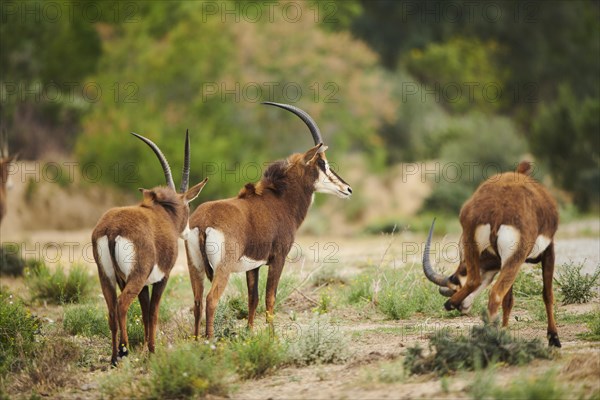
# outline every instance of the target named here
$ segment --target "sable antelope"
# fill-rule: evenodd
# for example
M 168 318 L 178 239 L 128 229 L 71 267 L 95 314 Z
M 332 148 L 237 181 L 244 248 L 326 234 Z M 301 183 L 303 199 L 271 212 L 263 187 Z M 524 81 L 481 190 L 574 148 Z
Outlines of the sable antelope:
M 214 316 L 217 305 L 232 272 L 246 272 L 249 314 L 247 327 L 252 328 L 258 301 L 258 288 L 259 268 L 263 265 L 269 265 L 266 292 L 266 306 L 267 322 L 272 325 L 277 286 L 288 254 L 294 241 L 295 233 L 305 218 L 315 192 L 334 194 L 341 198 L 350 198 L 352 191 L 351 187 L 331 169 L 325 156 L 325 149 L 320 132 L 315 122 L 306 112 L 290 105 L 267 102 L 265 104 L 282 108 L 296 114 L 308 127 L 316 145 L 304 153 L 293 154 L 285 160 L 275 162 L 266 169 L 260 181 L 256 184 L 248 183 L 235 198 L 203 203 L 190 216 L 190 231 L 186 244 L 189 271 L 194 295 L 194 314 L 195 318 L 194 335 L 198 337 L 202 305 L 204 273 L 213 283 L 206 299 L 206 337 L 211 338 L 214 333 Z
M 150 190 L 140 189 L 143 195 L 143 201 L 137 206 L 121 207 L 110 209 L 101 217 L 92 234 L 93 255 L 97 265 L 102 290 L 107 304 L 109 315 L 109 325 L 112 336 L 112 353 L 111 362 L 115 367 L 118 360 L 117 356 L 123 357 L 128 355 L 128 339 L 126 321 L 128 309 L 137 295 L 141 306 L 145 336 L 144 340 L 150 352 L 154 352 L 159 303 L 170 273 L 176 260 L 178 251 L 177 239 L 188 232 L 189 203 L 198 196 L 207 179 L 188 190 L 190 160 L 189 137 L 186 131 L 185 155 L 182 181 L 180 189 L 181 193 L 177 193 L 168 162 L 158 147 L 151 140 L 132 132 L 132 134 L 147 144 L 157 156 L 162 166 L 166 180 L 167 186 L 159 186 Z M 120 330 L 120 340 L 117 348 L 117 330 Z M 117 283 L 121 291 L 118 297 L 116 289 Z M 149 285 L 153 286 L 151 298 L 149 292 Z
M 8 150 L 8 140 L 4 132 L 0 137 L 0 225 L 6 213 L 7 201 L 7 190 L 10 189 L 11 185 L 9 173 L 9 169 L 12 162 L 16 160 L 16 155 L 11 156 Z
M 541 263 L 543 274 L 543 295 L 548 321 L 547 334 L 550 346 L 561 347 L 553 313 L 553 295 L 552 284 L 555 258 L 554 247 L 554 236 L 558 226 L 558 214 L 556 202 L 542 185 L 530 177 L 531 167 L 529 162 L 524 161 L 519 164 L 517 171 L 499 174 L 482 183 L 472 196 L 463 206 L 460 213 L 460 221 L 462 228 L 460 263 L 456 271 L 447 277 L 433 270 L 429 257 L 430 246 L 435 220 L 432 224 L 424 250 L 423 261 L 424 272 L 429 280 L 440 286 L 440 294 L 450 298 L 445 304 L 446 310 L 457 309 L 464 313 L 469 312 L 475 297 L 485 289 L 499 272 L 498 279 L 491 289 L 488 305 L 488 314 L 494 319 L 502 302 L 503 326 L 507 326 L 514 301 L 512 287 L 522 263 Z

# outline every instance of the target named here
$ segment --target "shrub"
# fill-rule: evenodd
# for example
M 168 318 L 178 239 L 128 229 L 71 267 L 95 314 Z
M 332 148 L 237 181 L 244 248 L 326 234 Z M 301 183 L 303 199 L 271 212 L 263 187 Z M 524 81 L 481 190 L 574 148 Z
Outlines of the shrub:
M 0 248 L 0 275 L 17 276 L 23 275 L 23 272 L 26 265 L 26 262 L 19 256 L 20 252 L 19 246 L 15 243 L 5 243 Z
M 300 333 L 296 340 L 291 341 L 288 354 L 290 362 L 297 365 L 307 365 L 316 364 L 339 363 L 349 358 L 347 341 L 336 326 L 331 323 L 329 318 L 317 315 L 312 320 L 310 325 L 306 331 Z
M 418 312 L 426 312 L 441 311 L 440 302 L 440 296 L 437 292 L 436 287 L 425 282 L 419 269 L 413 266 L 401 270 L 397 269 L 385 272 L 385 279 L 382 279 L 382 289 L 377 305 L 378 309 L 391 319 L 406 319 Z
M 63 322 L 63 329 L 68 333 L 73 335 L 111 337 L 107 319 L 107 312 L 96 305 L 86 304 L 81 305 L 72 305 L 65 308 Z
M 52 273 L 43 261 L 39 261 L 30 265 L 25 272 L 25 281 L 34 299 L 46 300 L 50 302 L 59 304 L 68 303 L 77 303 L 88 297 L 93 286 L 94 282 L 88 273 L 88 269 L 82 265 L 76 264 L 71 267 L 67 274 L 60 265 Z
M 443 375 L 455 370 L 464 369 L 472 370 L 476 368 L 486 368 L 490 363 L 501 362 L 513 365 L 519 365 L 528 363 L 536 358 L 550 358 L 550 352 L 538 339 L 530 340 L 525 340 L 513 337 L 509 331 L 500 328 L 498 320 L 490 324 L 484 312 L 483 325 L 473 326 L 468 336 L 462 335 L 452 335 L 450 331 L 445 329 L 431 336 L 429 342 L 431 352 L 427 357 L 422 354 L 423 350 L 418 346 L 409 348 L 404 364 L 406 370 L 413 374 L 417 374 L 433 372 Z
M 583 264 L 576 265 L 572 263 L 563 265 L 556 278 L 556 282 L 560 289 L 562 297 L 563 304 L 586 303 L 593 299 L 598 294 L 594 291 L 598 283 L 598 279 L 600 276 L 600 265 L 593 274 L 582 274 Z
M 36 336 L 41 326 L 41 322 L 28 311 L 20 300 L 13 295 L 2 289 L 0 291 L 0 377 L 8 372 L 20 369 L 24 366 L 25 360 L 29 359 L 36 347 L 35 340 Z
M 350 304 L 356 304 L 362 302 L 371 302 L 373 298 L 373 279 L 372 274 L 368 273 L 362 273 L 351 281 L 348 288 L 348 292 L 347 299 Z
M 228 381 L 231 375 L 231 367 L 227 365 L 222 354 L 223 349 L 209 343 L 187 343 L 175 346 L 171 349 L 160 348 L 150 360 L 146 382 L 150 392 L 145 398 L 194 398 L 203 397 L 209 394 L 218 395 L 226 395 L 228 390 Z
M 286 348 L 275 338 L 271 337 L 267 331 L 245 338 L 240 338 L 232 341 L 229 347 L 231 362 L 236 366 L 236 370 L 240 377 L 244 379 L 252 379 L 259 378 L 267 374 L 269 371 L 285 361 L 286 357 Z

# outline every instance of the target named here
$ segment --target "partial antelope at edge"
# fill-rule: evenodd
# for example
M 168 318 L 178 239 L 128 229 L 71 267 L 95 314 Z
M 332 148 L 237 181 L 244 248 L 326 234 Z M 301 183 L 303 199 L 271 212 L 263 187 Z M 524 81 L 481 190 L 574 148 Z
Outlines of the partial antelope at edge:
M 186 236 L 188 229 L 189 203 L 197 197 L 206 183 L 207 179 L 188 189 L 190 162 L 189 136 L 186 131 L 184 166 L 180 193 L 177 193 L 168 162 L 158 147 L 150 140 L 138 134 L 132 133 L 150 147 L 159 159 L 165 176 L 167 186 L 159 186 L 149 190 L 141 188 L 143 199 L 140 205 L 110 209 L 101 217 L 92 233 L 93 254 L 97 267 L 103 294 L 108 308 L 108 319 L 112 340 L 112 350 L 111 363 L 115 367 L 119 358 L 128 355 L 129 347 L 127 331 L 127 311 L 137 295 L 141 308 L 145 334 L 144 341 L 150 352 L 154 352 L 160 300 L 178 253 L 178 238 Z M 120 289 L 120 293 L 117 297 L 117 285 Z M 117 332 L 121 335 L 117 343 Z M 150 297 L 150 285 L 153 291 Z
M 531 164 L 523 160 L 515 171 L 496 175 L 483 182 L 461 209 L 459 218 L 462 228 L 460 243 L 460 259 L 458 267 L 452 275 L 444 276 L 433 269 L 429 255 L 435 220 L 432 224 L 425 246 L 423 258 L 423 270 L 428 279 L 440 287 L 440 294 L 451 298 L 444 304 L 447 310 L 458 309 L 464 313 L 469 312 L 475 298 L 498 276 L 489 296 L 488 311 L 491 318 L 495 318 L 501 303 L 503 315 L 503 326 L 507 327 L 514 300 L 512 288 L 521 266 L 525 263 L 541 263 L 543 276 L 543 297 L 548 321 L 547 334 L 550 346 L 561 347 L 553 311 L 553 277 L 555 260 L 554 237 L 558 227 L 558 214 L 556 202 L 545 188 L 530 176 Z
M 268 264 L 268 273 L 266 289 L 266 320 L 272 327 L 277 286 L 288 254 L 294 241 L 295 234 L 306 216 L 315 192 L 333 194 L 341 198 L 349 198 L 352 193 L 351 187 L 331 169 L 327 159 L 320 131 L 313 119 L 304 111 L 290 105 L 269 102 L 263 103 L 290 111 L 297 116 L 309 127 L 315 146 L 302 153 L 292 154 L 287 159 L 274 162 L 265 171 L 259 182 L 246 184 L 235 198 L 206 202 L 199 206 L 190 217 L 190 231 L 186 245 L 189 271 L 194 295 L 194 313 L 195 317 L 194 334 L 198 338 L 201 317 L 204 275 L 213 282 L 206 299 L 206 337 L 211 338 L 214 334 L 214 318 L 216 307 L 232 273 L 238 272 L 245 273 L 248 287 L 248 326 L 252 328 L 258 303 L 258 290 L 259 268 Z

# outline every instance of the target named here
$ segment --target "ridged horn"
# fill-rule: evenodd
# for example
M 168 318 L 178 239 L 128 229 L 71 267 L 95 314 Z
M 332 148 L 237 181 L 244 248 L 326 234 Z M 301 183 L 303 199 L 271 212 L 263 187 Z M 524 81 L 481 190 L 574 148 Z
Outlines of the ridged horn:
M 425 246 L 423 256 L 423 270 L 426 277 L 432 282 L 439 286 L 443 287 L 447 287 L 447 283 L 449 278 L 439 273 L 434 270 L 431 264 L 429 255 L 432 237 L 433 232 L 435 223 L 435 219 L 434 217 L 428 236 Z
M 314 144 L 317 145 L 324 142 L 319 129 L 316 123 L 310 115 L 304 111 L 294 106 L 287 104 L 271 102 L 263 102 L 260 104 L 272 105 L 289 111 L 296 115 L 306 124 L 310 131 L 314 141 Z
M 133 132 L 130 133 L 135 136 L 147 144 L 153 151 L 156 155 L 160 162 L 163 169 L 166 181 L 167 186 L 176 191 L 175 185 L 172 176 L 171 170 L 167 161 L 165 157 L 161 151 L 155 143 L 145 137 Z
M 186 135 L 184 155 L 184 163 L 182 175 L 182 179 L 180 189 L 180 193 L 185 193 L 188 189 L 189 185 L 190 163 L 190 149 L 189 134 L 189 130 L 186 130 Z

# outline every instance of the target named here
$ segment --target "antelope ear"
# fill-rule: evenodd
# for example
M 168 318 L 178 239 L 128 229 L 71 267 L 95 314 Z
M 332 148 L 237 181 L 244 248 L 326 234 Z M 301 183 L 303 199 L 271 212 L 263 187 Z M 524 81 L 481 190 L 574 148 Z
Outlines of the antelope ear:
M 183 197 L 186 204 L 192 201 L 198 196 L 208 180 L 206 177 L 203 181 L 194 186 L 184 193 Z
M 157 197 L 156 193 L 152 190 L 141 188 L 137 189 L 142 193 L 144 202 L 145 201 L 149 201 L 153 202 L 156 201 L 156 197 Z
M 307 164 L 314 163 L 316 160 L 317 154 L 322 151 L 319 150 L 323 147 L 323 143 L 319 143 L 319 144 L 305 152 L 303 156 L 303 161 Z

